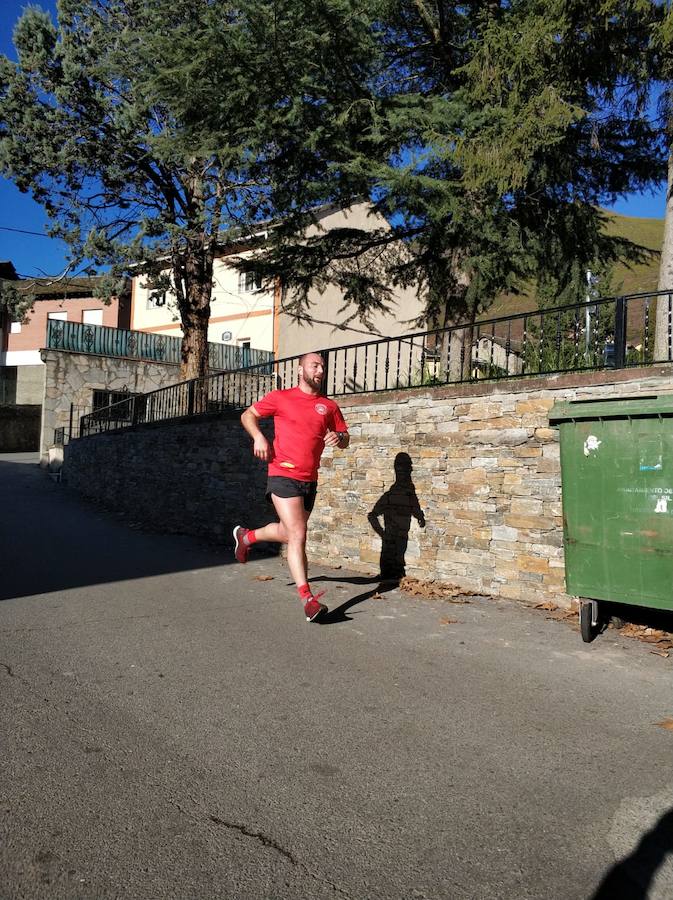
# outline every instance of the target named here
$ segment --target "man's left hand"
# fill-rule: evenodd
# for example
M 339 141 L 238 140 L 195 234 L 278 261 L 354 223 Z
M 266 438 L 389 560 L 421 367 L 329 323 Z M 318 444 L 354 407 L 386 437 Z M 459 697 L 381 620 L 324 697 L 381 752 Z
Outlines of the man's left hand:
M 326 446 L 338 447 L 340 443 L 340 434 L 337 432 L 328 430 L 325 435 L 324 442 Z

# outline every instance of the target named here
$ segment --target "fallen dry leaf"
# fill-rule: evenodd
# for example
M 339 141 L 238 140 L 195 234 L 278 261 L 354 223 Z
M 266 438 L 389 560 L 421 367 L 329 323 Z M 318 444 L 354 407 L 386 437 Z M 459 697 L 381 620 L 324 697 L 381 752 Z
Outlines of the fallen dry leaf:
M 435 580 L 421 580 L 410 576 L 406 576 L 400 580 L 399 588 L 412 596 L 424 599 L 437 599 L 456 604 L 466 604 L 470 602 L 467 598 L 473 594 L 455 585 Z
M 274 576 L 266 575 L 256 575 L 258 576 L 254 576 L 254 580 L 265 582 L 266 581 L 274 580 Z
M 536 609 L 538 609 L 550 611 L 554 611 L 558 609 L 558 606 L 549 600 L 538 604 L 533 607 Z
M 650 653 L 660 656 L 664 658 L 669 658 L 669 652 L 666 650 L 652 649 L 651 648 Z
M 554 609 L 556 610 L 552 610 L 551 615 L 546 616 L 546 619 L 558 621 L 577 620 L 577 612 L 573 610 L 559 608 Z
M 379 592 L 375 592 L 371 597 L 372 600 L 379 601 L 384 599 L 384 598 Z
M 667 718 L 655 724 L 660 727 L 667 730 L 673 731 L 673 718 Z
M 443 626 L 444 626 L 452 624 L 457 624 L 458 620 L 447 617 L 443 617 L 439 619 L 439 624 Z
M 655 629 L 632 623 L 628 623 L 617 631 L 623 636 L 635 639 L 650 644 L 656 644 L 658 650 L 664 651 L 673 649 L 673 635 L 660 629 Z M 658 655 L 664 655 L 663 653 Z

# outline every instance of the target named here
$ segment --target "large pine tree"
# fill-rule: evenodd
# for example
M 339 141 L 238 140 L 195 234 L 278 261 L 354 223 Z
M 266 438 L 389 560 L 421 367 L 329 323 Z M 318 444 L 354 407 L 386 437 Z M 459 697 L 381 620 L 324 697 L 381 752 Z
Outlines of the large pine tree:
M 204 374 L 214 255 L 223 236 L 245 233 L 263 219 L 276 222 L 262 262 L 267 277 L 281 276 L 304 312 L 311 287 L 335 280 L 362 316 L 389 304 L 391 284 L 416 284 L 425 304 L 424 320 L 433 326 L 475 315 L 499 290 L 515 288 L 539 273 L 563 281 L 591 260 L 609 261 L 630 248 L 604 234 L 599 205 L 659 180 L 665 171 L 665 146 L 647 114 L 651 35 L 663 12 L 655 0 L 374 0 L 136 0 L 59 0 L 58 24 L 34 9 L 27 10 L 14 33 L 20 61 L 0 60 L 0 168 L 45 204 L 59 233 L 70 241 L 73 259 L 109 265 L 108 291 L 124 273 L 143 271 L 155 286 L 174 290 L 184 330 L 183 376 Z M 368 198 L 391 227 L 349 228 L 305 237 L 318 205 L 331 202 L 345 208 L 358 198 Z
M 650 75 L 648 52 L 653 27 L 662 13 L 652 0 L 471 0 L 405 0 L 379 4 L 375 29 L 379 52 L 376 74 L 366 82 L 369 94 L 342 115 L 344 134 L 338 160 L 312 180 L 310 193 L 303 190 L 302 174 L 316 156 L 304 145 L 297 155 L 290 146 L 274 179 L 273 204 L 286 217 L 286 226 L 276 230 L 274 262 L 296 291 L 298 307 L 307 302 L 309 286 L 340 262 L 346 296 L 364 310 L 385 303 L 384 285 L 399 281 L 417 284 L 425 301 L 425 320 L 437 325 L 474 315 L 502 289 L 514 289 L 538 275 L 565 283 L 586 266 L 637 252 L 624 241 L 606 235 L 600 208 L 621 195 L 654 184 L 665 170 L 661 136 L 648 116 L 646 99 Z M 394 227 L 389 232 L 343 230 L 296 243 L 291 233 L 320 194 L 327 199 L 367 194 Z M 358 142 L 347 153 L 346 139 L 355 133 Z M 353 264 L 360 254 L 371 263 L 364 267 Z
M 372 52 L 373 40 L 369 19 L 361 15 L 354 0 L 319 2 L 240 0 L 59 0 L 57 23 L 46 13 L 30 6 L 16 26 L 14 37 L 19 62 L 0 56 L 0 171 L 46 206 L 55 233 L 69 241 L 72 272 L 84 263 L 110 268 L 102 286 L 112 295 L 124 274 L 145 274 L 153 288 L 174 292 L 183 328 L 182 374 L 185 379 L 205 374 L 207 366 L 207 335 L 215 254 L 221 241 L 246 233 L 261 219 L 273 214 L 264 164 L 269 157 L 280 165 L 279 147 L 293 148 L 296 161 L 306 140 L 318 171 L 331 154 L 334 132 L 321 139 L 311 125 L 312 110 L 329 102 L 332 120 L 362 95 L 356 74 Z

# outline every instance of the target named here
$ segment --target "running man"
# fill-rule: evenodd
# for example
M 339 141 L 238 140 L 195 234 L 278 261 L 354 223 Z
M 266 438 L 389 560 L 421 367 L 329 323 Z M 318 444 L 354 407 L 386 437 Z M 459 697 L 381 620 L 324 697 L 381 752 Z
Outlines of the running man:
M 258 541 L 286 543 L 288 564 L 308 621 L 313 621 L 328 608 L 318 600 L 322 593 L 314 595 L 308 583 L 308 566 L 306 554 L 307 524 L 315 502 L 320 459 L 325 446 L 347 449 L 350 439 L 346 424 L 337 404 L 321 393 L 325 362 L 319 353 L 311 352 L 300 357 L 298 368 L 299 382 L 297 387 L 285 390 L 274 390 L 250 406 L 241 416 L 243 426 L 253 440 L 253 456 L 268 463 L 267 499 L 272 502 L 280 520 L 253 531 L 238 524 L 233 530 L 237 562 L 246 563 L 251 546 Z M 259 419 L 274 416 L 275 437 L 272 448 L 258 426 Z

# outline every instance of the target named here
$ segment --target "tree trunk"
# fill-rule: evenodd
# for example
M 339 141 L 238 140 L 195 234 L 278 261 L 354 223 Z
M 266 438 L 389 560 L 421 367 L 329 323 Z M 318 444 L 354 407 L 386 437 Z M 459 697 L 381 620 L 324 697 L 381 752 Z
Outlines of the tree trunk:
M 182 276 L 182 303 L 179 302 L 183 332 L 183 338 L 181 350 L 181 381 L 206 377 L 209 370 L 208 339 L 208 330 L 213 282 L 213 266 L 214 246 L 206 247 L 203 238 L 189 245 L 178 267 L 174 264 L 176 282 Z
M 673 143 L 669 148 L 667 187 L 663 243 L 661 253 L 658 286 L 658 290 L 672 291 L 672 294 L 661 296 L 657 299 L 654 347 L 654 361 L 672 360 L 671 331 L 673 324 L 671 318 L 673 311 Z
M 204 308 L 192 308 L 182 317 L 183 337 L 181 351 L 181 380 L 186 380 L 204 377 L 208 374 L 208 328 L 210 313 L 210 303 Z

